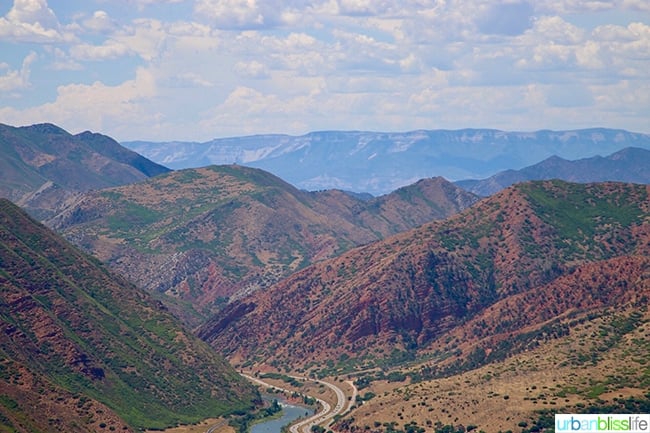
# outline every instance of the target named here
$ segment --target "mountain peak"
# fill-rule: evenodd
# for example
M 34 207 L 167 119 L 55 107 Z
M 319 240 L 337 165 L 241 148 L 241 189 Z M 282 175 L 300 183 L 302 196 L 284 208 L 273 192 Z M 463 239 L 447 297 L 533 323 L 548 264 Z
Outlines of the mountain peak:
M 114 186 L 142 180 L 169 170 L 123 147 L 113 139 L 104 135 L 87 132 L 73 136 L 58 126 L 48 123 L 19 127 L 2 126 L 0 133 L 0 196 L 8 198 L 26 208 L 35 216 L 41 219 L 51 216 L 59 209 L 70 203 L 80 192 Z
M 460 181 L 456 184 L 478 195 L 487 196 L 495 193 L 506 187 L 518 182 L 534 180 L 563 179 L 568 181 L 585 183 L 592 182 L 618 181 L 636 183 L 650 183 L 650 172 L 646 169 L 650 163 L 650 150 L 636 147 L 627 147 L 605 157 L 596 156 L 574 160 L 568 160 L 555 155 L 548 158 L 536 164 L 517 170 L 508 170 L 500 172 L 488 178 L 480 180 Z
M 27 130 L 41 134 L 52 135 L 71 135 L 67 131 L 60 127 L 56 125 L 49 123 L 43 123 L 39 124 L 35 124 L 30 126 L 23 126 L 18 129 Z

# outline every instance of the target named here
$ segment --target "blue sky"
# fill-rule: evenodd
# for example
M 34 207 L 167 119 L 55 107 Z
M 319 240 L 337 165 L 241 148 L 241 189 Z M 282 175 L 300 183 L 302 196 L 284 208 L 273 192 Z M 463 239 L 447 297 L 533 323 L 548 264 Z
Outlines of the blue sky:
M 650 133 L 650 0 L 504 0 L 500 1 L 458 0 L 287 0 L 0 0 L 0 122 L 18 126 L 51 121 L 74 133 L 89 130 L 108 134 L 119 140 L 207 140 L 218 137 L 268 133 L 302 134 L 310 131 L 330 129 L 392 131 L 447 128 L 484 127 L 511 130 L 566 129 L 600 126 Z

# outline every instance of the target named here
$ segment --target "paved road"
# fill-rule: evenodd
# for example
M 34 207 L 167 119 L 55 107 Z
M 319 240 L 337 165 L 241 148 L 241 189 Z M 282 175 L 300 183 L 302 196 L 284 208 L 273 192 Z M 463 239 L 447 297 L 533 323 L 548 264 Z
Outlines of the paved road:
M 227 422 L 227 420 L 220 420 L 220 421 L 212 426 L 206 430 L 206 433 L 213 433 L 218 429 L 224 426 Z
M 290 428 L 291 433 L 310 433 L 312 426 L 319 425 L 331 420 L 337 415 L 343 413 L 345 408 L 347 411 L 354 403 L 356 397 L 357 391 L 356 387 L 351 383 L 353 390 L 353 397 L 346 409 L 345 406 L 347 399 L 343 391 L 338 386 L 326 381 L 296 376 L 290 376 L 296 379 L 306 381 L 313 381 L 324 385 L 333 390 L 337 399 L 336 405 L 332 408 L 330 404 L 323 400 L 313 396 L 321 406 L 321 410 L 312 416 L 293 424 Z M 276 386 L 267 383 L 257 378 L 244 374 L 241 375 L 254 382 L 264 386 L 278 389 L 289 393 L 293 391 Z

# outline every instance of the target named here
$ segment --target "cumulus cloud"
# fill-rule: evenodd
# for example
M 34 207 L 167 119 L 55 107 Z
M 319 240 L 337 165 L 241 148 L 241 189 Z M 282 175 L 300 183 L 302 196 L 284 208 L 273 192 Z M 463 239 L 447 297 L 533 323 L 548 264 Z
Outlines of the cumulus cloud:
M 95 32 L 106 33 L 106 38 L 101 44 L 82 43 L 72 44 L 69 51 L 70 58 L 77 62 L 82 61 L 99 61 L 115 59 L 127 56 L 136 55 L 147 61 L 152 61 L 160 56 L 168 38 L 174 31 L 178 31 L 182 26 L 173 26 L 155 19 L 137 19 L 130 23 L 119 26 L 103 11 L 94 12 L 93 17 L 82 21 L 84 28 Z M 193 26 L 186 26 L 187 29 Z
M 399 2 L 388 0 L 197 0 L 189 3 L 173 0 L 127 0 L 132 7 L 126 14 L 117 13 L 113 2 L 102 2 L 102 10 L 89 9 L 72 15 L 74 23 L 62 26 L 44 0 L 18 0 L 0 24 L 0 39 L 15 41 L 4 25 L 11 20 L 15 35 L 20 27 L 14 23 L 38 23 L 44 31 L 53 31 L 51 39 L 43 37 L 38 63 L 26 67 L 56 69 L 62 78 L 55 101 L 32 103 L 32 109 L 0 112 L 4 117 L 12 114 L 37 117 L 48 114 L 65 120 L 75 97 L 105 98 L 104 92 L 114 93 L 112 103 L 139 119 L 148 119 L 156 125 L 148 130 L 107 107 L 107 115 L 102 118 L 95 109 L 77 118 L 95 125 L 119 125 L 118 118 L 132 131 L 130 138 L 145 138 L 155 131 L 176 131 L 176 138 L 207 139 L 220 134 L 257 133 L 271 128 L 279 132 L 306 132 L 297 128 L 409 129 L 423 127 L 507 126 L 509 117 L 519 128 L 538 122 L 537 127 L 557 127 L 547 122 L 575 124 L 597 118 L 590 110 L 606 110 L 604 100 L 625 106 L 613 91 L 627 92 L 649 80 L 650 31 L 647 2 L 636 0 L 406 0 Z M 18 89 L 19 65 L 32 47 L 0 69 L 4 87 Z M 628 98 L 627 113 L 636 113 L 636 123 L 647 122 L 648 102 L 637 95 Z M 64 71 L 84 68 L 96 83 L 74 84 L 79 76 Z M 113 87 L 102 83 L 113 82 L 139 66 L 136 78 Z M 133 86 L 147 86 L 153 82 L 153 90 L 137 95 Z M 56 40 L 74 31 L 80 39 Z M 632 124 L 626 116 L 610 118 Z M 20 93 L 34 90 L 28 84 Z
M 195 12 L 197 16 L 208 21 L 218 27 L 225 29 L 244 29 L 261 28 L 269 24 L 269 16 L 265 17 L 265 12 L 256 0 L 198 0 L 195 5 Z
M 535 21 L 534 29 L 530 34 L 534 36 L 537 36 L 546 43 L 550 43 L 566 45 L 574 44 L 578 43 L 584 39 L 585 31 L 582 29 L 566 21 L 558 16 L 548 16 L 546 17 L 542 17 Z
M 638 11 L 642 11 L 649 12 L 650 10 L 650 3 L 645 0 L 623 0 L 623 7 Z
M 369 0 L 339 0 L 339 5 L 340 13 L 347 15 L 355 15 L 360 16 L 376 14 L 376 11 L 373 7 L 373 1 Z
M 610 10 L 619 6 L 620 1 L 616 0 L 540 0 L 536 6 L 547 13 L 560 14 L 583 13 L 590 12 L 598 12 Z
M 183 88 L 188 87 L 194 87 L 209 88 L 214 87 L 214 83 L 204 78 L 198 74 L 190 72 L 185 72 L 187 73 L 182 73 L 171 78 L 169 85 L 173 87 L 179 87 Z
M 117 22 L 108 15 L 108 13 L 102 10 L 96 10 L 91 17 L 85 18 L 82 22 L 84 28 L 93 32 L 102 33 L 109 33 L 117 28 L 118 26 Z
M 100 45 L 81 44 L 73 46 L 70 50 L 70 55 L 75 59 L 80 61 L 89 60 L 94 61 L 112 59 L 118 58 L 127 55 L 134 53 L 127 45 L 113 40 L 107 40 L 104 44 Z
M 267 67 L 263 64 L 254 60 L 249 62 L 237 62 L 234 68 L 235 73 L 241 76 L 257 79 L 269 78 L 269 71 Z
M 32 51 L 23 59 L 21 70 L 10 70 L 5 74 L 0 76 L 0 92 L 6 93 L 11 92 L 28 87 L 30 84 L 31 65 L 37 58 L 36 53 Z M 5 63 L 1 64 L 5 69 L 10 66 Z
M 55 101 L 38 106 L 24 109 L 17 109 L 9 107 L 0 108 L 0 117 L 5 121 L 17 124 L 48 122 L 54 122 L 72 131 L 78 130 L 82 124 L 84 129 L 91 129 L 99 131 L 104 131 L 108 129 L 116 131 L 120 129 L 120 125 L 129 124 L 148 124 L 153 127 L 159 120 L 158 114 L 146 103 L 157 95 L 157 87 L 154 76 L 145 69 L 141 68 L 136 71 L 135 78 L 114 86 L 108 86 L 98 81 L 88 85 L 84 84 L 71 84 L 59 86 L 57 90 L 57 96 Z
M 10 40 L 17 42 L 31 42 L 36 43 L 61 42 L 74 40 L 74 35 L 61 29 L 61 27 L 53 11 L 48 6 L 46 0 L 14 0 L 14 5 L 5 17 L 0 17 L 0 39 Z

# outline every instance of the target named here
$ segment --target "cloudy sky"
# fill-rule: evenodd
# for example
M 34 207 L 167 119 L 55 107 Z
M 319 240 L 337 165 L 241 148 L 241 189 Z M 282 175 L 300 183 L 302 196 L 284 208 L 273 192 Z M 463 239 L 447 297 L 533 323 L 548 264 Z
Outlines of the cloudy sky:
M 485 127 L 509 130 L 563 129 L 602 126 L 650 133 L 650 0 L 637 0 L 133 0 L 0 0 L 0 122 L 18 126 L 51 121 L 74 133 L 87 130 L 105 133 L 119 140 L 206 140 L 218 137 L 266 133 L 302 134 L 309 131 L 330 129 L 392 131 L 447 128 Z

